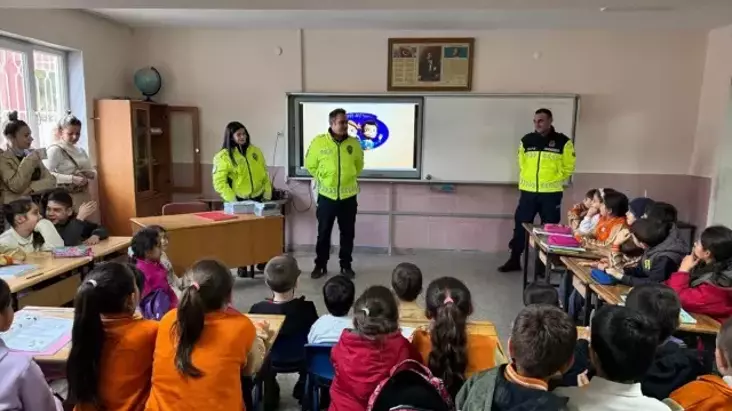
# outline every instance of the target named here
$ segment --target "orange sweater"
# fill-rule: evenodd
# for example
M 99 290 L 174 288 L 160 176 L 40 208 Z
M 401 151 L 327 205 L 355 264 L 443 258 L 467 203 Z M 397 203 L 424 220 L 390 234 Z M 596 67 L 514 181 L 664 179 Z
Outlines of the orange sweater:
M 494 337 L 477 334 L 468 334 L 467 343 L 467 353 L 468 361 L 465 373 L 465 379 L 469 378 L 474 373 L 489 369 L 506 362 L 506 360 L 499 346 L 498 340 Z M 428 361 L 429 355 L 432 349 L 430 334 L 424 330 L 416 330 L 413 336 L 412 344 L 420 353 L 423 359 L 423 364 L 428 365 Z
M 713 411 L 728 410 L 732 409 L 732 388 L 720 377 L 713 375 L 705 375 L 692 382 L 685 385 L 671 393 L 670 398 L 665 401 L 673 410 L 698 411 Z
M 158 327 L 158 322 L 128 317 L 123 318 L 104 320 L 105 340 L 102 348 L 101 367 L 99 386 L 99 394 L 106 411 L 142 411 L 150 391 L 150 381 L 153 363 L 153 355 Z M 96 407 L 89 404 L 77 404 L 73 410 L 78 411 L 97 411 Z
M 237 411 L 244 409 L 240 377 L 256 335 L 255 327 L 249 318 L 240 314 L 220 311 L 206 314 L 203 332 L 192 353 L 191 361 L 204 375 L 199 378 L 188 377 L 179 372 L 175 365 L 175 358 L 177 343 L 173 327 L 177 320 L 177 308 L 167 313 L 161 320 L 155 351 L 155 357 L 152 376 L 152 389 L 145 409 L 152 411 L 205 410 Z
M 595 248 L 606 248 L 611 246 L 615 240 L 617 236 L 622 230 L 627 229 L 627 221 L 625 216 L 620 217 L 600 217 L 600 218 L 594 232 L 590 238 L 576 238 L 581 242 L 584 247 Z

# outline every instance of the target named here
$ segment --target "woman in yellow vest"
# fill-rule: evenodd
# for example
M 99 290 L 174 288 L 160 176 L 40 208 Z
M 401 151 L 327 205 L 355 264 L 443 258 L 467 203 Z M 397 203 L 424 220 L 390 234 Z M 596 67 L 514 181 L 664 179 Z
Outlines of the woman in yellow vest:
M 269 201 L 272 197 L 272 186 L 264 156 L 259 148 L 250 143 L 250 136 L 245 126 L 239 122 L 230 122 L 226 127 L 222 149 L 213 158 L 213 187 L 225 202 L 249 200 L 258 201 Z M 237 274 L 241 277 L 248 276 L 247 267 L 239 267 Z M 257 264 L 258 269 L 263 269 L 263 264 Z
M 245 200 L 264 201 L 270 200 L 272 196 L 272 186 L 269 176 L 264 156 L 259 148 L 250 143 L 250 136 L 244 125 L 239 122 L 230 122 L 226 127 L 222 149 L 216 154 L 213 160 L 213 187 L 225 202 L 241 201 Z

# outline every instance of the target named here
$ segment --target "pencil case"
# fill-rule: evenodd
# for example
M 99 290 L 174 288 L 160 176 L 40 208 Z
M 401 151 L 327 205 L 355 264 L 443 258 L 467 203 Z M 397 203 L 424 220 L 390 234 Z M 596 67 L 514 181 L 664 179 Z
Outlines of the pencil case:
M 549 232 L 547 233 L 566 234 L 572 234 L 572 229 L 569 227 L 564 226 L 557 224 L 545 224 L 544 227 L 544 231 Z
M 616 279 L 604 271 L 599 269 L 591 269 L 591 276 L 595 281 L 601 285 L 613 285 L 617 283 Z
M 576 248 L 581 247 L 581 243 L 572 237 L 556 235 L 550 235 L 547 241 L 549 246 L 571 247 Z
M 85 246 L 68 246 L 66 247 L 58 247 L 53 249 L 52 252 L 53 257 L 58 258 L 88 257 L 92 255 L 92 251 L 91 247 Z

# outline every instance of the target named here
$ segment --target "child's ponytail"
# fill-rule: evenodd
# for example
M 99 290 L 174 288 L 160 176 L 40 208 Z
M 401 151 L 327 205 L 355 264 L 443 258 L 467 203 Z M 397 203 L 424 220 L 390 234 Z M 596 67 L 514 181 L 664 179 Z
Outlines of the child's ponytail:
M 198 378 L 203 375 L 201 371 L 192 364 L 191 355 L 196 343 L 200 338 L 203 331 L 205 318 L 205 309 L 203 301 L 200 294 L 200 285 L 194 281 L 183 294 L 182 298 L 178 306 L 177 319 L 178 345 L 176 351 L 175 363 L 178 370 L 185 375 Z
M 371 338 L 376 338 L 396 332 L 399 328 L 398 319 L 398 306 L 396 300 L 392 291 L 383 286 L 371 286 L 364 291 L 354 304 L 354 313 L 353 317 L 354 327 L 361 335 Z
M 187 276 L 191 279 L 191 285 L 185 290 L 178 306 L 177 319 L 173 329 L 177 342 L 175 361 L 176 368 L 184 375 L 196 378 L 203 376 L 203 372 L 192 363 L 192 353 L 204 330 L 205 317 L 207 313 L 224 309 L 230 301 L 233 287 L 233 278 L 227 268 L 218 261 L 210 260 L 203 260 L 194 264 Z
M 462 282 L 452 277 L 444 277 L 434 281 L 428 286 L 426 294 L 426 308 L 429 317 L 432 321 L 430 333 L 432 348 L 428 358 L 428 366 L 433 373 L 444 381 L 450 393 L 455 396 L 461 387 L 465 379 L 464 375 L 467 365 L 467 318 L 472 312 L 472 305 L 470 292 Z
M 116 315 L 134 312 L 135 281 L 129 267 L 124 264 L 109 262 L 100 265 L 92 271 L 78 289 L 74 301 L 74 321 L 72 331 L 72 346 L 67 364 L 67 376 L 69 387 L 70 398 L 79 403 L 93 404 L 97 408 L 101 408 L 99 393 L 99 385 L 102 352 L 105 336 L 102 315 Z

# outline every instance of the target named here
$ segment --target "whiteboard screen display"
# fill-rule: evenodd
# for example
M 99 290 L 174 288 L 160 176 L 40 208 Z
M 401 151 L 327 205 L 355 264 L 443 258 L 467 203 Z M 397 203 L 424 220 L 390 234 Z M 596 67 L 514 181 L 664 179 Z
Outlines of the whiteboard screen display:
M 302 106 L 303 156 L 313 139 L 318 135 L 328 131 L 329 123 L 329 113 L 338 108 L 346 109 L 348 122 L 348 135 L 358 139 L 364 152 L 364 169 L 379 171 L 397 170 L 402 171 L 415 171 L 417 166 L 415 160 L 417 103 L 358 103 L 302 102 Z

